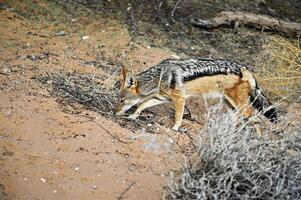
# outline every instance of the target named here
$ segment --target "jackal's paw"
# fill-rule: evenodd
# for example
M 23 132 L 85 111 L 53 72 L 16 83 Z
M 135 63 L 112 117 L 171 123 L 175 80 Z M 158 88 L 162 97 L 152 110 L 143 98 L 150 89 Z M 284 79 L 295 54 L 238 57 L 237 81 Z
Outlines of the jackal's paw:
M 138 115 L 133 114 L 129 116 L 126 118 L 133 120 L 137 119 Z
M 178 131 L 180 126 L 175 124 L 171 129 L 175 131 Z
M 175 126 L 175 128 L 173 127 L 172 126 L 172 130 L 177 132 L 179 134 L 187 132 L 187 128 L 182 127 L 178 127 L 177 130 Z

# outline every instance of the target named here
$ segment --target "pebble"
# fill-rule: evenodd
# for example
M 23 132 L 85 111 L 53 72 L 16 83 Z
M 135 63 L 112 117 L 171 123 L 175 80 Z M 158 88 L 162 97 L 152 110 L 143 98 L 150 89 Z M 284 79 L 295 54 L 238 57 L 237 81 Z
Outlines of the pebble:
M 12 113 L 12 111 L 7 111 L 5 114 L 6 117 L 11 117 Z
M 58 31 L 60 32 L 56 32 L 55 35 L 58 36 L 63 36 L 67 34 L 63 31 Z
M 172 145 L 174 142 L 174 140 L 170 138 L 168 140 Z
M 6 67 L 4 67 L 1 72 L 1 73 L 5 75 L 9 75 L 11 73 L 11 69 Z
M 39 179 L 44 183 L 46 182 L 46 179 L 42 178 Z
M 6 151 L 3 152 L 2 155 L 7 156 L 13 156 L 14 154 L 14 152 L 6 150 Z
M 84 40 L 86 40 L 90 37 L 88 36 L 82 36 L 83 41 Z

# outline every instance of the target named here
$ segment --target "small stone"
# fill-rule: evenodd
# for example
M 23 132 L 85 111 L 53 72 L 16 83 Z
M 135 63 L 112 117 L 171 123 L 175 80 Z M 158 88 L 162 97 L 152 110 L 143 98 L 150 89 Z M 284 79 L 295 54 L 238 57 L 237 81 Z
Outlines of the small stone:
M 1 72 L 1 74 L 8 75 L 11 73 L 11 69 L 7 67 L 4 67 Z
M 12 67 L 11 70 L 12 72 L 16 72 L 20 70 L 20 68 L 16 66 L 14 67 Z
M 14 152 L 6 150 L 6 151 L 2 153 L 4 156 L 13 156 L 14 154 Z
M 88 36 L 82 36 L 83 41 L 84 40 L 86 40 L 90 37 Z
M 7 10 L 5 11 L 10 11 L 8 12 L 13 11 L 14 11 L 14 8 L 9 7 L 5 9 Z
M 97 189 L 97 186 L 92 186 L 92 189 Z
M 169 143 L 173 144 L 174 142 L 174 140 L 170 138 L 168 139 Z
M 42 178 L 39 179 L 44 183 L 46 182 L 46 179 Z
M 60 32 L 57 32 L 56 31 L 55 36 L 65 36 L 67 34 L 63 31 L 58 31 Z
M 46 83 L 50 85 L 50 83 L 51 85 L 53 81 L 51 80 L 47 80 L 47 82 Z
M 5 114 L 6 117 L 11 117 L 12 113 L 12 111 L 7 111 Z
M 78 165 L 76 168 L 75 166 L 75 170 L 78 171 L 79 169 Z

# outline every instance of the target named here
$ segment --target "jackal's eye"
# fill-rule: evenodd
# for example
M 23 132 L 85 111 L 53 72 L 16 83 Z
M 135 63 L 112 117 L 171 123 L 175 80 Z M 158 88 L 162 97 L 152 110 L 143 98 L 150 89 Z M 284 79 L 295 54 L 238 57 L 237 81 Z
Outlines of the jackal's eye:
M 120 103 L 122 103 L 126 100 L 124 99 L 122 99 L 121 98 Z

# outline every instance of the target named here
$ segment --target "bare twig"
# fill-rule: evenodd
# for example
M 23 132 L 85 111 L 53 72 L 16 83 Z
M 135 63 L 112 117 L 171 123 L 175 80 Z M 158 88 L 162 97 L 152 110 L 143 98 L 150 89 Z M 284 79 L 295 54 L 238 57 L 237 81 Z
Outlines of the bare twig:
M 135 0 L 131 0 L 130 6 L 131 18 L 131 31 L 133 35 L 133 38 L 130 40 L 134 40 L 132 39 L 136 36 L 137 30 L 137 26 L 135 18 L 135 9 L 134 11 L 135 7 Z
M 121 200 L 123 199 L 125 194 L 129 191 L 136 182 L 135 181 L 131 183 L 120 195 L 120 196 L 116 199 Z
M 105 128 L 100 124 L 97 122 L 96 123 L 93 119 L 87 118 L 92 122 L 104 130 L 106 134 L 110 135 L 113 139 L 115 139 L 120 142 L 124 144 L 130 144 L 130 142 L 128 142 L 121 140 L 118 136 L 114 135 L 111 133 L 110 132 L 110 131 Z
M 174 19 L 174 15 L 175 11 L 180 3 L 181 3 L 182 0 L 178 0 L 175 5 L 171 13 L 171 17 L 172 21 L 176 21 Z

